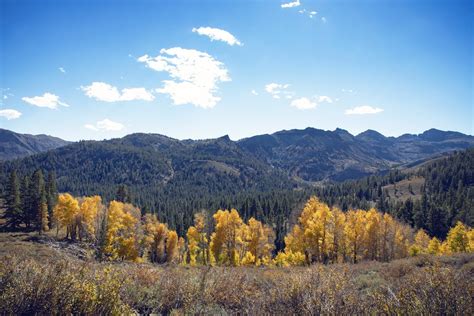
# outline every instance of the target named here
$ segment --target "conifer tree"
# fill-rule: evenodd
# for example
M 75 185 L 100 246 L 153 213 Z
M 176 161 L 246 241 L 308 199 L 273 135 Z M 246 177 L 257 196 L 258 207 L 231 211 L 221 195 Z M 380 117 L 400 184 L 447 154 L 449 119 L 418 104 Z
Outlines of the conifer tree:
M 46 194 L 47 202 L 48 216 L 50 220 L 51 223 L 52 221 L 53 211 L 55 206 L 57 203 L 58 195 L 56 183 L 56 175 L 54 171 L 50 171 L 48 174 L 48 178 L 46 182 Z
M 45 189 L 43 188 L 40 193 L 40 196 L 39 205 L 37 217 L 38 217 L 38 230 L 39 234 L 41 234 L 49 230 L 49 221 L 47 201 Z
M 31 181 L 29 176 L 25 176 L 22 181 L 20 189 L 21 202 L 22 216 L 22 220 L 28 229 L 29 228 L 31 224 L 31 206 L 32 208 L 31 202 L 30 191 Z
M 17 229 L 20 225 L 22 221 L 22 213 L 20 197 L 20 187 L 16 171 L 14 169 L 11 173 L 9 182 L 6 189 L 6 194 L 5 198 L 6 202 L 6 208 L 4 216 L 7 226 L 13 229 Z
M 128 188 L 126 185 L 122 184 L 118 187 L 115 200 L 119 202 L 126 203 L 130 203 L 130 197 L 129 193 Z
M 31 205 L 28 216 L 30 218 L 31 222 L 35 223 L 35 227 L 40 233 L 43 229 L 47 229 L 47 210 L 45 184 L 43 174 L 41 169 L 39 169 L 34 172 L 32 179 L 32 182 L 30 186 L 30 197 L 29 195 Z M 46 208 L 46 212 L 44 212 L 44 208 Z M 42 218 L 45 216 L 46 214 L 46 218 Z

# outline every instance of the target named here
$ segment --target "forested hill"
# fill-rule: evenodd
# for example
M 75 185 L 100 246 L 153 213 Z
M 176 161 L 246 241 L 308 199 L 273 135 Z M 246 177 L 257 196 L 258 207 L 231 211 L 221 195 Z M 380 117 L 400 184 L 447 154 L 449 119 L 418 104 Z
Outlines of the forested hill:
M 276 167 L 283 169 L 292 176 L 307 181 L 318 181 L 327 179 L 339 181 L 350 179 L 356 179 L 401 164 L 427 158 L 439 153 L 474 147 L 474 137 L 456 132 L 449 132 L 431 129 L 419 135 L 405 134 L 399 137 L 386 137 L 376 131 L 368 130 L 356 136 L 342 129 L 337 129 L 333 131 L 325 131 L 312 128 L 308 128 L 304 130 L 294 130 L 277 132 L 271 135 L 262 135 L 249 138 L 239 141 L 239 145 L 251 152 L 261 159 Z
M 403 163 L 422 158 L 426 159 L 439 152 L 473 146 L 473 137 L 456 133 L 431 130 L 419 135 L 407 135 L 391 139 L 370 130 L 355 137 L 342 130 L 331 132 L 312 129 L 279 132 L 272 135 L 263 135 L 235 142 L 226 137 L 207 140 L 178 140 L 155 134 L 133 134 L 122 138 L 105 141 L 83 141 L 17 160 L 0 163 L 0 191 L 7 182 L 10 171 L 16 168 L 20 177 L 33 174 L 36 169 L 56 172 L 59 192 L 71 192 L 77 196 L 98 194 L 109 200 L 116 198 L 117 188 L 125 184 L 129 192 L 127 199 L 147 212 L 153 212 L 182 234 L 192 222 L 192 214 L 201 209 L 238 208 L 245 219 L 252 216 L 274 225 L 277 235 L 277 246 L 282 246 L 284 234 L 305 200 L 312 194 L 316 194 L 330 204 L 337 204 L 343 208 L 377 206 L 383 211 L 388 211 L 416 226 L 425 227 L 433 234 L 442 236 L 454 220 L 462 218 L 466 224 L 472 225 L 472 156 L 473 150 L 455 155 L 456 159 L 440 160 L 432 169 L 418 168 L 393 171 L 386 176 L 371 176 L 362 180 L 333 184 L 307 181 L 313 180 L 361 176 L 370 172 L 387 172 L 387 168 L 397 163 L 400 167 L 413 165 Z
M 330 185 L 315 189 L 315 193 L 330 205 L 338 205 L 344 210 L 356 208 L 367 209 L 374 206 L 381 211 L 388 212 L 405 222 L 417 228 L 423 228 L 432 235 L 443 238 L 450 227 L 454 226 L 458 220 L 470 226 L 474 226 L 474 148 L 464 151 L 457 152 L 446 157 L 442 157 L 403 169 L 395 169 L 382 176 L 370 176 L 359 180 Z
M 342 181 L 349 179 L 357 179 L 402 164 L 428 158 L 437 154 L 474 147 L 474 137 L 460 133 L 431 129 L 419 135 L 405 134 L 399 137 L 386 137 L 376 131 L 368 130 L 356 136 L 342 129 L 327 131 L 311 128 L 300 130 L 287 130 L 268 135 L 260 135 L 232 142 L 227 136 L 208 140 L 179 140 L 156 134 L 132 134 L 122 138 L 96 142 L 83 142 L 81 146 L 72 145 L 70 149 L 54 151 L 51 155 L 72 153 L 79 148 L 86 148 L 87 152 L 96 158 L 101 154 L 101 148 L 106 148 L 118 154 L 123 150 L 126 158 L 129 151 L 137 152 L 142 151 L 151 161 L 152 166 L 158 159 L 169 168 L 161 166 L 156 180 L 161 183 L 170 176 L 171 170 L 181 169 L 183 162 L 193 161 L 193 170 L 201 169 L 223 171 L 235 174 L 238 169 L 238 164 L 244 165 L 248 162 L 253 165 L 258 164 L 260 169 L 277 169 L 296 181 L 313 182 L 328 180 Z M 0 129 L 0 161 L 31 155 L 66 145 L 68 142 L 49 136 L 20 134 Z M 140 170 L 132 170 L 124 175 L 122 180 L 132 185 L 144 176 Z M 212 161 L 222 162 L 222 160 L 233 162 L 223 165 Z M 129 174 L 136 174 L 141 178 L 137 180 Z M 229 168 L 232 164 L 237 164 L 237 169 Z M 31 158 L 37 162 L 43 158 Z
M 5 160 L 18 158 L 27 156 L 53 149 L 69 144 L 70 143 L 59 138 L 46 135 L 37 135 L 21 134 L 0 128 L 0 161 Z

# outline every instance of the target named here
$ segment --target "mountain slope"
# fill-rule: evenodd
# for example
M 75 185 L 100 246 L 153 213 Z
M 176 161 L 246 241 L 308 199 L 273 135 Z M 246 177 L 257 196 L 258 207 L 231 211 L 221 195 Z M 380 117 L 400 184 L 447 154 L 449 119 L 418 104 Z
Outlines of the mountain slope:
M 70 143 L 59 138 L 46 135 L 37 135 L 21 134 L 0 128 L 0 160 L 6 160 L 19 158 L 61 147 Z
M 312 128 L 301 130 L 282 131 L 269 135 L 256 136 L 238 141 L 239 145 L 271 165 L 286 171 L 292 176 L 307 181 L 319 181 L 328 179 L 339 181 L 349 179 L 354 179 L 386 169 L 396 165 L 427 158 L 440 153 L 469 148 L 474 146 L 474 137 L 455 132 L 446 132 L 432 129 L 419 135 L 412 135 L 406 134 L 397 138 L 384 136 L 377 132 L 369 130 L 356 136 L 352 135 L 345 130 L 325 131 Z
M 177 194 L 185 190 L 189 191 L 188 195 L 194 194 L 198 195 L 223 192 L 234 193 L 244 190 L 265 190 L 291 187 L 292 183 L 284 174 L 246 153 L 227 137 L 209 140 L 191 141 L 181 141 L 156 134 L 132 134 L 123 138 L 104 141 L 83 141 L 25 158 L 19 161 L 10 161 L 0 164 L 4 176 L 14 167 L 22 174 L 27 174 L 38 168 L 57 171 L 59 189 L 81 195 L 99 193 L 107 198 L 113 198 L 117 184 L 125 184 L 133 188 L 137 195 L 167 194 Z
M 375 206 L 378 210 L 391 213 L 400 219 L 418 228 L 422 228 L 428 231 L 431 235 L 444 238 L 449 228 L 455 225 L 458 220 L 470 226 L 474 225 L 474 148 L 463 151 L 459 151 L 415 164 L 393 169 L 385 175 L 375 175 L 362 179 L 329 185 L 315 189 L 315 194 L 331 205 L 338 205 L 344 210 L 356 208 L 368 209 Z
M 132 134 L 121 138 L 102 141 L 81 141 L 24 159 L 14 164 L 25 171 L 34 168 L 55 169 L 65 189 L 79 189 L 79 193 L 89 193 L 82 186 L 127 184 L 131 186 L 171 186 L 178 183 L 185 186 L 198 185 L 199 189 L 206 192 L 249 189 L 265 189 L 277 187 L 292 187 L 295 183 L 355 179 L 400 165 L 429 158 L 437 154 L 474 147 L 474 137 L 455 132 L 445 132 L 433 129 L 418 135 L 405 134 L 399 137 L 386 137 L 375 131 L 370 130 L 355 136 L 344 130 L 327 131 L 308 128 L 303 130 L 282 131 L 269 135 L 260 135 L 236 141 L 230 140 L 228 136 L 205 140 L 179 140 L 156 134 Z M 11 156 L 15 154 L 9 150 L 15 144 L 21 144 L 25 154 L 67 144 L 62 140 L 42 135 L 36 136 L 18 134 L 0 129 L 3 141 L 0 145 L 0 151 Z M 39 138 L 45 142 L 36 142 Z M 13 165 L 5 164 L 6 168 Z
M 131 201 L 146 211 L 152 211 L 182 234 L 192 222 L 194 213 L 201 209 L 241 207 L 244 217 L 256 216 L 280 227 L 277 239 L 282 245 L 285 228 L 289 225 L 285 218 L 298 211 L 300 202 L 306 199 L 313 190 L 314 181 L 356 179 L 366 175 L 388 170 L 392 166 L 408 167 L 413 160 L 421 161 L 430 157 L 435 153 L 474 146 L 474 137 L 446 132 L 404 136 L 399 138 L 387 137 L 372 131 L 355 136 L 343 130 L 325 131 L 309 128 L 304 130 L 281 131 L 271 135 L 261 135 L 234 142 L 227 136 L 215 139 L 201 140 L 179 140 L 156 134 L 133 134 L 120 138 L 102 141 L 82 141 L 20 159 L 0 162 L 0 194 L 4 188 L 11 170 L 16 169 L 21 177 L 32 174 L 38 167 L 47 172 L 55 169 L 59 191 L 72 193 L 77 196 L 100 194 L 106 201 L 115 198 L 118 185 L 123 184 L 127 185 L 131 194 Z

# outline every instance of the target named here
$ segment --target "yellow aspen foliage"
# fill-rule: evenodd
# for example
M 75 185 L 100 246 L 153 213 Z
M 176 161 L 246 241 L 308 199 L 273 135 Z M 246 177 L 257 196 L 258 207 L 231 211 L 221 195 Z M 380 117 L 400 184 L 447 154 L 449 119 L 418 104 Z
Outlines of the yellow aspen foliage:
M 435 237 L 433 237 L 429 242 L 427 250 L 429 254 L 437 254 L 441 253 L 441 242 Z
M 468 234 L 467 232 L 469 242 L 469 246 L 470 252 L 474 252 L 474 228 L 470 228 L 472 229 L 469 229 Z
M 250 253 L 254 259 L 253 263 L 257 264 L 261 262 L 265 258 L 271 258 L 271 253 L 274 247 L 274 241 L 275 237 L 272 229 L 268 226 L 264 225 L 259 221 L 253 218 L 249 218 L 248 224 L 245 231 L 246 235 L 245 237 L 247 253 L 246 251 L 245 257 L 249 258 L 248 253 Z
M 155 215 L 147 214 L 145 217 L 144 231 L 145 239 L 145 247 L 148 252 L 149 260 L 154 263 L 162 263 L 166 262 L 166 241 L 169 232 L 166 224 L 160 223 Z
M 170 263 L 176 263 L 179 259 L 178 238 L 176 231 L 169 231 L 168 234 L 166 242 L 166 261 Z
M 313 215 L 311 219 L 308 223 L 308 226 L 305 231 L 305 235 L 309 234 L 310 238 L 317 242 L 316 251 L 312 253 L 316 256 L 313 260 L 321 262 L 327 262 L 329 255 L 330 247 L 329 249 L 328 245 L 332 245 L 331 240 L 333 240 L 332 233 L 329 229 L 330 224 L 333 216 L 331 211 L 329 207 L 325 204 L 318 201 L 314 206 L 314 211 Z
M 446 241 L 448 246 L 451 253 L 462 252 L 467 252 L 471 251 L 470 246 L 468 234 L 469 228 L 462 223 L 458 221 L 455 227 L 451 228 L 448 233 Z
M 365 244 L 364 246 L 366 250 L 367 254 L 367 259 L 372 260 L 378 260 L 380 255 L 380 235 L 382 216 L 373 208 L 365 213 L 365 241 L 364 239 Z
M 300 226 L 298 225 L 294 225 L 290 233 L 284 238 L 285 244 L 285 251 L 289 250 L 288 251 L 304 253 L 305 252 L 305 248 L 303 236 L 303 232 Z
M 191 265 L 201 264 L 206 265 L 209 263 L 209 250 L 206 219 L 206 216 L 204 212 L 200 212 L 195 214 L 194 219 L 194 226 L 189 227 L 187 234 L 189 253 L 189 261 Z
M 247 251 L 241 261 L 241 265 L 246 266 L 248 266 L 255 265 L 256 259 L 256 257 L 249 251 Z
M 80 220 L 79 229 L 79 235 L 80 239 L 84 238 L 93 239 L 97 228 L 99 224 L 97 221 L 99 214 L 103 207 L 101 197 L 99 196 L 92 196 L 90 197 L 86 197 L 81 201 L 79 215 Z
M 186 264 L 186 247 L 185 240 L 183 237 L 179 237 L 178 242 L 178 262 L 181 264 Z
M 199 242 L 200 236 L 198 230 L 193 226 L 192 226 L 188 228 L 187 235 L 188 244 L 189 260 L 189 264 L 193 266 L 197 264 L 197 257 L 200 251 L 199 246 Z
M 215 230 L 211 237 L 210 249 L 214 259 L 217 264 L 221 264 L 235 266 L 239 264 L 240 255 L 239 254 L 243 243 L 242 236 L 243 228 L 242 230 L 243 222 L 235 208 L 230 211 L 226 210 L 218 210 L 213 216 L 215 223 Z
M 392 216 L 387 213 L 385 213 L 382 218 L 380 233 L 380 243 L 381 261 L 388 261 L 392 259 L 394 255 L 394 247 L 393 247 L 395 236 L 395 221 Z
M 286 250 L 290 251 L 294 253 L 298 252 L 306 255 L 308 263 L 315 261 L 321 261 L 325 262 L 330 257 L 329 255 L 332 248 L 332 242 L 334 241 L 333 232 L 329 229 L 333 220 L 333 215 L 329 207 L 325 204 L 321 202 L 315 197 L 311 197 L 306 204 L 299 218 L 299 224 L 295 225 L 289 235 L 285 237 Z
M 397 259 L 407 257 L 409 253 L 410 242 L 409 237 L 412 233 L 411 232 L 411 228 L 407 226 L 405 226 L 399 223 L 395 223 L 395 235 L 393 247 L 394 251 L 393 255 L 393 259 Z
M 275 258 L 274 257 L 274 261 L 275 265 L 283 267 L 294 266 L 301 266 L 306 264 L 306 258 L 304 254 L 298 251 L 299 252 L 294 252 L 290 250 L 286 250 L 283 252 L 279 252 Z
M 347 248 L 348 254 L 351 259 L 352 263 L 357 263 L 358 260 L 362 253 L 362 246 L 364 241 L 365 235 L 365 212 L 360 210 L 356 211 L 352 210 L 346 213 L 346 217 L 345 236 L 346 234 Z
M 330 257 L 331 262 L 343 262 L 346 255 L 346 250 L 345 243 L 346 245 L 344 227 L 345 227 L 346 217 L 344 212 L 337 208 L 333 208 L 332 211 L 333 216 L 332 217 L 331 228 L 332 232 L 332 244 L 331 248 Z
M 66 238 L 75 238 L 74 229 L 77 214 L 79 213 L 79 203 L 71 194 L 66 193 L 58 195 L 58 200 L 56 205 L 53 211 L 53 217 L 56 222 L 57 230 L 58 232 L 61 227 L 67 227 Z
M 299 218 L 297 223 L 285 237 L 285 251 L 277 255 L 275 263 L 281 265 L 290 264 L 292 256 L 296 254 L 304 256 L 307 264 L 315 261 L 322 262 L 339 262 L 350 261 L 355 263 L 361 260 L 381 260 L 386 261 L 407 256 L 412 234 L 411 228 L 396 221 L 388 214 L 381 214 L 372 208 L 368 211 L 360 210 L 351 210 L 345 213 L 336 207 L 330 208 L 313 196 L 307 202 Z M 423 247 L 427 248 L 428 237 L 423 243 Z
M 140 211 L 131 205 L 116 201 L 111 201 L 108 209 L 106 243 L 105 250 L 110 259 L 115 260 L 117 259 L 134 261 L 138 259 L 140 238 L 139 234 L 140 222 Z
M 430 237 L 429 237 L 423 229 L 421 229 L 417 231 L 417 232 L 414 239 L 414 242 L 410 247 L 409 251 L 411 256 L 415 256 L 419 254 L 423 254 L 428 253 L 428 248 L 431 241 Z
M 441 243 L 440 250 L 440 254 L 447 255 L 451 254 L 452 253 L 448 243 L 445 239 L 445 241 Z

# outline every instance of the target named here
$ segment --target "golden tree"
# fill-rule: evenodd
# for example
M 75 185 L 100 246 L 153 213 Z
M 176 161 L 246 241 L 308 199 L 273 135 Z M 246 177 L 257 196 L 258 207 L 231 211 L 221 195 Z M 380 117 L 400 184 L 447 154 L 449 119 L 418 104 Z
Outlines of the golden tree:
M 134 261 L 138 259 L 140 251 L 139 247 L 141 238 L 140 233 L 140 210 L 131 205 L 116 201 L 112 201 L 109 206 L 107 223 L 108 222 L 106 238 L 106 245 L 105 249 L 110 259 L 114 260 L 118 259 L 125 260 L 130 260 Z
M 329 256 L 334 241 L 333 232 L 330 228 L 333 222 L 333 215 L 330 209 L 326 204 L 321 202 L 315 197 L 311 197 L 306 204 L 298 220 L 299 224 L 295 225 L 292 230 L 285 238 L 285 251 L 296 253 L 304 254 L 307 262 L 318 261 L 326 262 Z
M 166 241 L 166 261 L 170 263 L 176 263 L 179 259 L 179 253 L 178 242 L 179 240 L 176 231 L 170 231 L 169 230 L 168 235 Z
M 151 262 L 158 263 L 162 263 L 166 262 L 166 240 L 168 236 L 168 229 L 166 224 L 160 223 L 155 215 L 147 214 L 145 217 L 144 231 L 145 237 L 145 248 L 148 249 L 149 259 Z
M 430 238 L 423 229 L 421 229 L 417 231 L 417 232 L 414 239 L 414 243 L 410 246 L 409 252 L 410 250 L 410 255 L 415 256 L 413 255 L 428 253 L 428 248 L 430 244 L 431 240 Z
M 58 195 L 58 201 L 53 211 L 53 217 L 56 222 L 57 230 L 57 235 L 61 227 L 66 227 L 66 238 L 75 239 L 75 231 L 76 217 L 79 212 L 79 203 L 71 194 L 66 193 Z
M 441 251 L 441 242 L 435 237 L 433 237 L 430 241 L 427 249 L 428 253 L 433 254 L 439 254 Z
M 274 248 L 274 242 L 275 236 L 273 231 L 271 227 L 264 225 L 259 221 L 251 217 L 248 222 L 248 225 L 243 226 L 245 230 L 244 231 L 245 236 L 246 252 L 244 256 L 245 264 L 254 264 L 258 265 L 270 262 L 271 257 L 271 253 Z
M 93 239 L 95 235 L 98 225 L 99 225 L 98 220 L 99 214 L 103 207 L 101 197 L 96 195 L 96 196 L 87 197 L 83 198 L 80 204 L 79 217 L 79 237 L 82 241 L 82 238 Z
M 207 265 L 209 262 L 209 257 L 208 232 L 206 213 L 204 212 L 200 212 L 195 214 L 194 219 L 194 226 L 189 227 L 187 234 L 189 253 L 190 264 L 193 265 L 198 264 L 202 264 Z
M 380 236 L 382 216 L 373 208 L 365 213 L 365 244 L 364 246 L 367 252 L 367 258 L 371 260 L 378 260 L 380 255 L 379 251 L 381 247 L 380 246 Z
M 211 236 L 210 248 L 211 252 L 211 258 L 215 263 L 235 266 L 240 263 L 240 258 L 239 253 L 243 244 L 242 234 L 243 232 L 243 222 L 235 208 L 230 211 L 226 210 L 218 210 L 213 216 L 215 223 L 215 230 Z
M 446 242 L 449 248 L 449 251 L 453 253 L 460 252 L 467 252 L 471 251 L 470 248 L 470 243 L 468 234 L 469 228 L 462 223 L 458 221 L 455 226 L 449 230 L 447 237 Z
M 330 258 L 331 262 L 340 262 L 344 261 L 346 254 L 346 238 L 344 230 L 345 227 L 346 217 L 345 213 L 340 210 L 338 207 L 332 209 L 332 214 L 331 221 L 330 225 L 332 233 L 332 242 L 330 254 Z
M 351 209 L 346 215 L 346 222 L 345 231 L 347 246 L 348 253 L 353 263 L 357 263 L 358 259 L 361 255 L 362 251 L 361 252 L 365 236 L 365 212 L 360 210 L 355 211 Z

